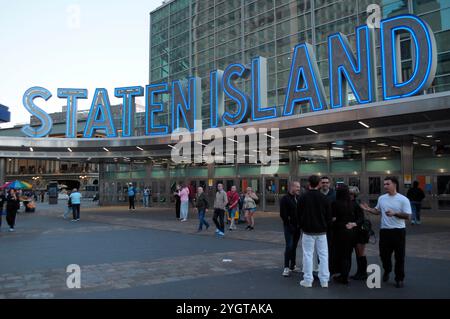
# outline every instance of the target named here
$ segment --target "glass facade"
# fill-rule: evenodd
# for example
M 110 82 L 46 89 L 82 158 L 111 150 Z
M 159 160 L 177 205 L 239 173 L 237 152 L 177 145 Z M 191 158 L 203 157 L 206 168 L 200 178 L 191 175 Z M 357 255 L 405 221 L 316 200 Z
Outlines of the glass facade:
M 383 18 L 409 13 L 415 14 L 427 21 L 435 34 L 438 52 L 438 67 L 436 77 L 429 92 L 449 91 L 450 87 L 450 45 L 448 40 L 450 29 L 450 1 L 442 0 L 341 0 L 337 1 L 323 0 L 225 0 L 174 0 L 151 13 L 150 66 L 150 83 L 182 79 L 190 75 L 202 78 L 203 105 L 203 128 L 209 127 L 209 71 L 216 69 L 223 69 L 232 62 L 249 63 L 251 58 L 259 55 L 268 58 L 268 105 L 276 105 L 280 112 L 284 102 L 291 61 L 292 49 L 296 44 L 306 41 L 314 46 L 319 67 L 328 99 L 329 97 L 328 81 L 327 36 L 332 33 L 341 32 L 347 35 L 351 45 L 355 47 L 355 27 L 366 23 L 370 15 L 367 11 L 368 4 L 376 4 L 380 6 Z M 401 42 L 403 75 L 407 78 L 412 72 L 412 49 L 409 36 L 404 35 Z M 237 82 L 248 94 L 250 87 L 249 80 Z M 380 56 L 377 53 L 378 78 L 381 79 Z M 158 123 L 167 123 L 167 114 L 159 116 Z M 377 52 L 379 52 L 379 33 L 375 31 Z M 308 112 L 308 105 L 301 105 L 301 112 Z M 378 96 L 381 96 L 381 82 L 378 81 Z M 226 100 L 226 106 L 233 109 L 234 104 Z M 168 95 L 162 97 L 168 109 Z

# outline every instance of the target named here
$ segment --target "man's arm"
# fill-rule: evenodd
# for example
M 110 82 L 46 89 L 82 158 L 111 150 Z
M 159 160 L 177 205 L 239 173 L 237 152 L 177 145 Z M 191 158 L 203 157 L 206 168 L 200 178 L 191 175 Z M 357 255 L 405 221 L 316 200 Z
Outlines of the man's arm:
M 368 212 L 374 215 L 380 215 L 380 211 L 378 209 L 374 208 L 370 208 L 367 203 L 361 203 L 360 206 L 363 210 Z
M 400 219 L 409 220 L 410 214 L 402 212 L 395 212 L 391 210 L 390 210 L 386 212 L 386 215 L 390 217 L 395 217 Z

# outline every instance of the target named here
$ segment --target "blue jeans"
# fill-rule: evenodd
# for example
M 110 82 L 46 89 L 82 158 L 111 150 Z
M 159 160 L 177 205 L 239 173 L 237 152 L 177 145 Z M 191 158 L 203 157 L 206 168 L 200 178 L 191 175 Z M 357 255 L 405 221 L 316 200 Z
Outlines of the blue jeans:
M 202 226 L 204 225 L 208 228 L 209 228 L 209 224 L 206 222 L 205 217 L 205 210 L 203 209 L 204 210 L 199 210 L 198 212 L 199 224 L 199 228 L 197 229 L 202 230 Z
M 150 199 L 149 195 L 144 195 L 143 200 L 144 207 L 149 207 L 149 197 Z
M 294 269 L 296 265 L 296 252 L 299 240 L 301 236 L 301 231 L 299 227 L 295 228 L 288 225 L 284 225 L 284 233 L 286 245 L 284 257 L 284 267 L 287 268 Z
M 421 204 L 422 203 L 418 202 L 411 201 L 412 217 L 412 221 L 419 221 L 420 223 L 420 218 Z

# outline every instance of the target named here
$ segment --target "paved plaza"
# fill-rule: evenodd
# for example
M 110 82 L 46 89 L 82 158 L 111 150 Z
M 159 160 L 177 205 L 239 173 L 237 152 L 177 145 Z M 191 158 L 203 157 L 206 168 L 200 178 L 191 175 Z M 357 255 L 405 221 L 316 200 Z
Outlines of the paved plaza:
M 255 231 L 244 231 L 245 225 L 238 225 L 238 230 L 226 233 L 223 239 L 214 238 L 214 227 L 197 234 L 197 218 L 191 211 L 188 221 L 183 223 L 176 220 L 172 208 L 140 208 L 130 213 L 126 207 L 97 207 L 91 202 L 84 202 L 80 221 L 75 223 L 62 218 L 63 202 L 56 206 L 40 204 L 35 213 L 19 213 L 17 220 L 16 233 L 8 233 L 4 219 L 0 234 L 0 298 L 162 298 L 261 299 L 296 298 L 300 299 L 321 298 L 450 298 L 450 217 L 424 214 L 422 226 L 409 226 L 407 230 L 407 252 L 405 288 L 396 290 L 392 282 L 385 284 L 379 289 L 369 289 L 364 282 L 352 281 L 348 287 L 331 283 L 329 289 L 321 289 L 316 282 L 313 289 L 301 288 L 298 284 L 302 274 L 294 274 L 288 278 L 282 278 L 284 241 L 281 222 L 276 212 L 257 213 Z M 66 283 L 67 277 L 66 266 L 77 263 L 81 268 L 81 289 L 68 289 Z M 377 244 L 368 246 L 369 263 L 379 263 Z M 210 212 L 206 219 L 212 224 Z M 301 261 L 301 248 L 297 256 Z M 376 217 L 371 218 L 377 226 Z

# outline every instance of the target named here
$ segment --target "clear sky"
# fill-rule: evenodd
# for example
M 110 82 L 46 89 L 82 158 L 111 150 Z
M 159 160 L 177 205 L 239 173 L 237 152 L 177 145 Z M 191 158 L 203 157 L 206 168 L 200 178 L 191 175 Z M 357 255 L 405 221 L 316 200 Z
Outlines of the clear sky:
M 120 86 L 139 85 L 144 86 L 148 83 L 149 73 L 149 12 L 161 5 L 163 0 L 41 0 L 37 1 L 25 0 L 0 0 L 0 103 L 10 107 L 12 123 L 24 123 L 29 121 L 29 114 L 22 105 L 22 95 L 31 86 L 43 86 L 52 93 L 51 99 L 46 102 L 37 98 L 35 103 L 49 113 L 59 111 L 66 101 L 57 98 L 57 88 L 87 88 L 89 92 L 88 100 L 79 100 L 79 109 L 89 109 L 95 88 L 108 88 L 111 104 L 122 102 L 114 96 L 114 88 Z M 137 103 L 145 104 L 141 98 Z M 2 127 L 11 126 L 5 123 Z

